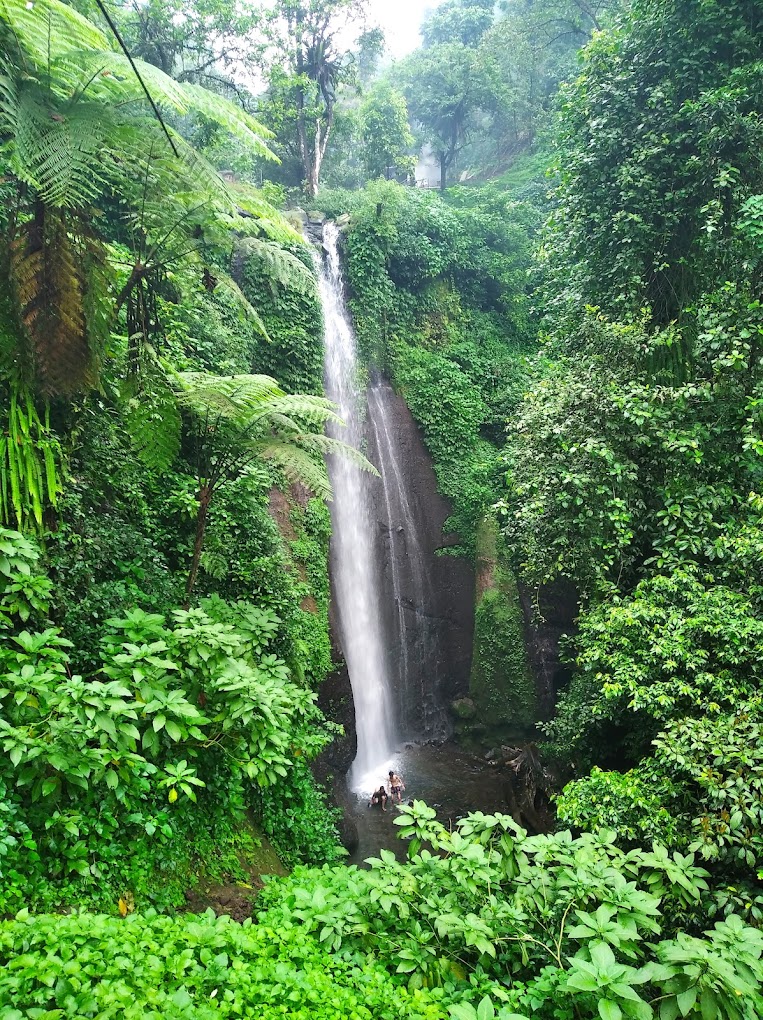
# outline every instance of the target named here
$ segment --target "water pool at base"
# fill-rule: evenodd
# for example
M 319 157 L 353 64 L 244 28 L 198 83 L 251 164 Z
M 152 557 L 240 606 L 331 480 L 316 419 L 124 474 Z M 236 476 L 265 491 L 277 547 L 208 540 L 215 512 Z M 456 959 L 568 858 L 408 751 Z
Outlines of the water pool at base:
M 379 809 L 369 807 L 371 792 L 385 782 L 390 767 L 401 776 L 405 784 L 403 803 L 409 800 L 422 800 L 437 811 L 437 819 L 448 827 L 454 825 L 459 818 L 473 811 L 492 813 L 505 811 L 504 784 L 506 779 L 485 760 L 468 754 L 448 743 L 440 744 L 406 745 L 398 750 L 388 762 L 380 763 L 378 769 L 364 777 L 363 786 L 349 792 L 349 807 L 358 830 L 359 846 L 346 862 L 361 865 L 367 857 L 377 856 L 381 848 L 390 849 L 402 861 L 406 856 L 406 842 L 397 838 L 398 827 L 393 820 L 400 815 L 398 808 L 388 803 L 386 813 Z

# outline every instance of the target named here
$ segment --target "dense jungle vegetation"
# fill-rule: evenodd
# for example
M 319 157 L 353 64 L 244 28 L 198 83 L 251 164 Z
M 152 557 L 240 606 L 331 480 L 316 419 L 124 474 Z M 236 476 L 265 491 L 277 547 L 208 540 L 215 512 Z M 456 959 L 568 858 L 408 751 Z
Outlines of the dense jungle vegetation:
M 0 1016 L 4 1020 L 260 1017 L 439 1020 L 755 1020 L 763 1015 L 763 571 L 763 1 L 738 0 L 445 0 L 425 16 L 418 50 L 390 62 L 365 0 L 190 1 L 0 0 Z M 296 207 L 343 220 L 349 300 L 365 362 L 387 372 L 419 423 L 461 544 L 448 552 L 477 557 L 485 522 L 493 522 L 503 573 L 537 595 L 563 583 L 577 593 L 578 620 L 564 647 L 572 678 L 539 735 L 544 756 L 567 781 L 556 800 L 557 832 L 529 835 L 507 815 L 469 815 L 451 832 L 418 800 L 395 818 L 409 849 L 405 864 L 386 851 L 365 870 L 343 866 L 335 815 L 309 766 L 336 731 L 316 707 L 319 687 L 331 671 L 325 452 L 363 459 L 322 432 L 336 412 L 322 394 L 321 316 L 312 257 Z M 187 912 L 186 894 L 208 882 L 252 884 L 275 856 L 291 873 L 267 882 L 248 921 Z M 418 161 L 429 185 L 411 186 Z

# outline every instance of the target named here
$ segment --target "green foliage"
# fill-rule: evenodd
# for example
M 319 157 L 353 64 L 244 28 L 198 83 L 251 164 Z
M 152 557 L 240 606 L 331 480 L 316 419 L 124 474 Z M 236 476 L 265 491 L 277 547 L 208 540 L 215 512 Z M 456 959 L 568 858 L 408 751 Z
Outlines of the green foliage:
M 50 429 L 50 408 L 46 408 L 44 419 L 40 417 L 30 392 L 16 385 L 11 385 L 6 419 L 0 441 L 0 521 L 8 525 L 14 523 L 20 530 L 40 532 L 43 527 L 43 512 L 55 508 L 62 488 L 63 460 L 60 444 Z
M 265 893 L 266 908 L 259 921 L 282 931 L 300 930 L 341 954 L 377 953 L 407 987 L 440 990 L 453 1018 L 521 1016 L 570 1020 L 581 1015 L 602 1017 L 707 1016 L 753 1020 L 760 1008 L 762 936 L 733 915 L 699 937 L 681 930 L 681 924 L 696 922 L 708 875 L 689 855 L 669 854 L 657 844 L 651 851 L 617 849 L 612 832 L 573 838 L 569 832 L 529 838 L 508 816 L 471 814 L 450 831 L 435 821 L 435 811 L 417 801 L 397 818 L 402 836 L 412 838 L 408 864 L 400 864 L 388 850 L 370 861 L 370 870 L 328 868 L 310 872 L 300 868 L 290 879 L 271 883 Z
M 611 744 L 610 724 L 629 725 L 628 743 L 630 754 L 636 758 L 648 751 L 648 740 L 655 735 L 659 725 L 685 716 L 712 715 L 719 716 L 759 692 L 761 685 L 760 664 L 763 647 L 763 623 L 748 598 L 724 586 L 714 585 L 684 569 L 668 577 L 659 574 L 640 583 L 631 596 L 602 601 L 583 618 L 578 639 L 578 670 L 568 694 L 562 698 L 557 718 L 548 730 L 567 753 L 596 752 L 603 740 Z M 633 726 L 633 715 L 642 725 Z
M 54 627 L 35 633 L 20 628 L 35 613 L 43 613 L 51 585 L 34 577 L 37 552 L 22 536 L 5 531 L 1 537 L 6 578 L 1 610 L 14 630 L 0 650 L 0 736 L 5 757 L 0 779 L 6 794 L 7 836 L 14 851 L 6 865 L 14 882 L 7 888 L 8 906 L 22 898 L 53 903 L 71 896 L 72 875 L 85 895 L 93 895 L 105 879 L 122 881 L 148 895 L 162 849 L 182 874 L 193 854 L 194 838 L 183 840 L 168 818 L 167 809 L 180 815 L 180 834 L 190 809 L 208 813 L 213 830 L 221 811 L 242 815 L 253 789 L 283 784 L 297 759 L 300 778 L 294 780 L 308 802 L 311 790 L 303 762 L 318 753 L 329 738 L 320 725 L 314 694 L 291 681 L 289 667 L 270 650 L 280 622 L 273 612 L 242 603 L 228 605 L 218 598 L 194 610 L 174 610 L 169 627 L 162 615 L 134 609 L 123 618 L 109 619 L 97 669 L 83 676 L 71 673 L 69 644 Z M 127 840 L 138 828 L 161 844 L 148 852 L 149 879 L 133 859 L 141 852 L 119 852 L 119 839 Z M 300 836 L 293 845 L 283 836 L 285 847 L 299 853 L 306 841 Z M 50 878 L 34 889 L 44 865 Z M 329 824 L 323 839 L 328 847 L 333 833 Z M 18 878 L 30 866 L 29 885 Z M 189 800 L 189 809 L 177 804 L 179 795 Z M 174 883 L 168 896 L 179 894 Z
M 606 772 L 594 766 L 589 777 L 567 784 L 557 799 L 557 817 L 561 824 L 571 826 L 577 830 L 596 830 L 605 828 L 615 832 L 620 845 L 631 846 L 648 845 L 654 841 L 670 846 L 678 843 L 680 820 L 666 805 L 676 802 L 678 790 L 666 780 L 646 774 L 646 770 L 632 770 L 626 773 Z
M 51 595 L 51 582 L 40 570 L 39 563 L 40 555 L 37 546 L 19 533 L 0 528 L 0 629 L 17 627 L 44 620 L 49 607 Z
M 408 154 L 413 145 L 414 139 L 408 124 L 408 113 L 405 97 L 394 89 L 388 82 L 382 81 L 373 86 L 366 95 L 359 111 L 360 131 L 363 148 L 363 158 L 367 175 L 371 179 L 378 177 L 390 178 L 400 173 L 411 173 L 415 168 L 415 158 Z
M 748 869 L 756 869 L 761 855 L 761 791 L 763 783 L 763 758 L 759 739 L 761 730 L 761 706 L 759 697 L 751 701 L 742 701 L 715 718 L 684 719 L 670 723 L 655 741 L 656 766 L 676 784 L 674 802 L 680 802 L 690 822 L 690 849 L 711 862 L 722 862 L 729 873 L 746 873 Z M 758 924 L 763 917 L 760 896 L 752 914 Z
M 757 104 L 761 51 L 760 12 L 756 3 L 744 0 L 714 6 L 692 0 L 639 0 L 626 6 L 613 29 L 598 36 L 587 49 L 582 74 L 565 90 L 561 126 L 559 207 L 552 220 L 550 246 L 553 255 L 554 303 L 565 297 L 577 305 L 580 297 L 609 311 L 634 312 L 646 303 L 657 323 L 667 324 L 734 267 L 733 221 L 742 204 L 763 185 Z
M 31 917 L 24 911 L 15 920 L 3 922 L 0 943 L 3 976 L 0 980 L 0 1005 L 9 1020 L 30 1016 L 45 1016 L 91 1018 L 117 1014 L 128 1020 L 162 1017 L 177 1020 L 211 1020 L 219 1016 L 333 1020 L 401 1017 L 405 1020 L 438 1020 L 439 1012 L 425 992 L 408 992 L 389 983 L 380 964 L 371 960 L 339 960 L 307 936 L 291 929 L 287 934 L 261 926 L 242 926 L 208 914 L 178 918 L 129 916 L 125 921 L 100 915 L 45 916 Z
M 257 371 L 275 376 L 288 391 L 322 393 L 322 319 L 314 277 L 307 264 L 308 254 L 304 246 L 297 253 L 278 249 L 255 238 L 246 238 L 240 241 L 234 256 L 234 275 L 243 291 L 259 308 L 268 338 L 261 338 L 252 356 L 252 365 Z
M 488 727 L 489 732 L 496 726 L 499 733 L 521 734 L 531 730 L 537 717 L 537 710 L 534 678 L 530 672 L 524 640 L 524 620 L 515 581 L 504 569 L 495 568 L 493 572 L 493 585 L 479 596 L 475 609 L 472 669 L 469 692 L 477 708 L 477 719 Z
M 287 779 L 276 786 L 259 791 L 256 800 L 257 814 L 263 829 L 281 859 L 288 868 L 303 864 L 317 866 L 338 861 L 345 852 L 340 845 L 337 824 L 340 814 L 339 810 L 328 805 L 326 792 L 319 788 L 306 763 L 300 761 L 291 768 Z
M 521 406 L 504 456 L 510 493 L 504 507 L 507 534 L 521 552 L 523 574 L 539 583 L 560 575 L 576 579 L 588 594 L 603 582 L 631 582 L 645 566 L 675 569 L 687 563 L 713 567 L 730 546 L 720 537 L 735 519 L 745 520 L 744 504 L 758 477 L 756 461 L 749 454 L 758 430 L 749 408 L 758 387 L 758 303 L 729 285 L 699 308 L 694 324 L 650 333 L 643 322 L 627 325 L 612 323 L 589 308 L 568 345 L 577 349 L 538 369 L 538 377 Z M 749 371 L 736 367 L 750 357 Z

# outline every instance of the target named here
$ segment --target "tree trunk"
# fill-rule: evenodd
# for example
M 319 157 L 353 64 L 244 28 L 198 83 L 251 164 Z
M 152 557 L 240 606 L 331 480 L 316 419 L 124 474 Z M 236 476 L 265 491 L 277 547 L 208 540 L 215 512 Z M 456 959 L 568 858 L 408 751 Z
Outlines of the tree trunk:
M 441 152 L 440 157 L 440 189 L 442 193 L 446 190 L 447 176 L 447 156 L 445 152 Z
M 199 504 L 197 513 L 196 532 L 192 562 L 188 577 L 186 588 L 186 598 L 184 608 L 188 608 L 197 577 L 203 545 L 210 501 L 212 496 L 212 488 L 208 485 L 201 485 L 198 495 Z

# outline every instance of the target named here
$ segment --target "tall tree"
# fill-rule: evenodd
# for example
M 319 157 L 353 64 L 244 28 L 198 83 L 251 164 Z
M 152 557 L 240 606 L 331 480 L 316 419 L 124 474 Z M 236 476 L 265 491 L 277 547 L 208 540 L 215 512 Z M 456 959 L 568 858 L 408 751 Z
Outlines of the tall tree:
M 735 218 L 745 200 L 763 190 L 763 161 L 761 155 L 760 87 L 763 52 L 763 8 L 758 0 L 727 0 L 722 4 L 708 4 L 698 0 L 634 0 L 610 31 L 599 34 L 587 48 L 582 72 L 565 91 L 562 118 L 560 203 L 552 236 L 559 252 L 560 290 L 585 297 L 610 313 L 632 312 L 648 304 L 657 323 L 671 322 L 705 289 L 734 268 L 735 256 L 732 246 Z
M 451 42 L 458 42 L 475 48 L 494 21 L 494 0 L 446 0 L 428 14 L 421 26 L 421 35 L 424 47 Z
M 388 177 L 399 172 L 412 172 L 416 159 L 408 154 L 415 140 L 409 128 L 407 103 L 404 96 L 384 80 L 375 84 L 366 95 L 359 112 L 363 157 L 366 172 L 370 178 Z
M 254 33 L 259 21 L 259 12 L 248 5 L 241 5 L 232 0 L 121 0 L 118 10 L 120 24 L 132 52 L 177 79 L 212 86 L 234 87 L 230 73 L 247 65 L 253 58 L 258 48 Z
M 266 103 L 276 105 L 270 112 L 277 122 L 277 131 L 287 151 L 298 155 L 307 196 L 313 197 L 318 189 L 322 166 L 332 130 L 339 86 L 355 81 L 358 66 L 353 52 L 362 44 L 368 0 L 279 0 L 266 14 L 267 56 L 269 89 Z
M 425 139 L 431 146 L 440 165 L 440 188 L 445 191 L 448 173 L 465 141 L 477 112 L 490 106 L 495 95 L 496 79 L 493 62 L 480 52 L 459 42 L 440 43 L 416 52 L 400 65 L 397 72 L 403 85 L 412 118 L 422 126 Z

